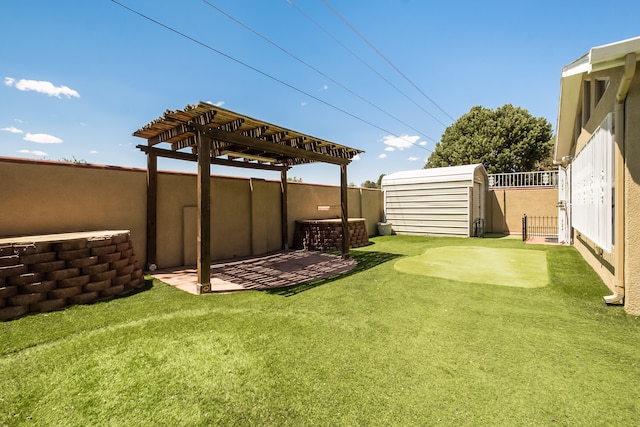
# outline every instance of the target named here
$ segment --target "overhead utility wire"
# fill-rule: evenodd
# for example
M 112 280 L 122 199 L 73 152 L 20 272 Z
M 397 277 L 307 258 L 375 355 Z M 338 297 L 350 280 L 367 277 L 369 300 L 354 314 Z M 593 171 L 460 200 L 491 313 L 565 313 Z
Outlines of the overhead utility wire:
M 441 125 L 447 127 L 448 125 L 444 123 L 429 111 L 427 110 L 399 88 L 386 78 L 372 66 L 359 56 L 351 49 L 343 43 L 315 20 L 301 9 L 291 0 L 286 1 L 293 6 L 296 10 L 310 21 L 329 37 L 362 63 L 398 92 Z
M 321 0 L 323 3 L 357 35 L 366 43 L 407 81 L 427 99 L 449 118 L 453 121 L 456 120 L 441 107 L 423 91 L 410 79 L 384 55 L 365 37 L 361 33 L 357 31 L 353 25 L 342 16 L 325 0 Z
M 317 97 L 282 80 L 229 55 L 213 47 L 190 36 L 175 29 L 152 18 L 115 0 L 110 1 L 129 11 L 186 39 L 191 41 L 228 59 L 254 71 L 287 87 L 338 111 L 379 130 L 383 132 L 409 142 L 413 145 L 417 145 L 413 142 L 403 137 L 387 130 L 371 122 L 332 104 Z M 434 150 L 418 145 L 416 146 L 431 152 Z
M 424 133 L 383 109 L 326 74 L 312 65 L 306 62 L 268 38 L 221 9 L 207 0 L 201 0 L 206 4 L 217 11 L 252 33 L 261 38 L 287 55 L 304 65 L 356 97 L 383 113 L 435 143 L 437 141 Z

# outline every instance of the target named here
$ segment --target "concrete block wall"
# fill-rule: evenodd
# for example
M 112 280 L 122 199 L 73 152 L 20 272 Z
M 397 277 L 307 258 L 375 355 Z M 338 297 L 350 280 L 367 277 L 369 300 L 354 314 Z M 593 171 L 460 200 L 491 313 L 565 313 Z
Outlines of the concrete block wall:
M 44 236 L 34 236 L 35 243 L 25 243 L 28 238 L 22 238 L 13 243 L 4 238 L 0 244 L 0 320 L 11 320 L 30 313 L 48 312 L 77 304 L 84 304 L 110 298 L 143 286 L 143 274 L 135 256 L 129 232 L 121 232 L 113 235 L 101 233 L 86 236 L 75 233 L 70 234 L 61 240 L 60 235 L 48 242 Z
M 308 221 L 296 221 L 294 237 L 294 248 L 299 249 L 317 250 L 326 251 L 340 250 L 342 246 L 342 226 L 340 220 L 310 220 Z M 355 248 L 365 246 L 369 244 L 368 235 L 364 219 L 350 219 L 348 225 L 350 244 L 350 248 Z

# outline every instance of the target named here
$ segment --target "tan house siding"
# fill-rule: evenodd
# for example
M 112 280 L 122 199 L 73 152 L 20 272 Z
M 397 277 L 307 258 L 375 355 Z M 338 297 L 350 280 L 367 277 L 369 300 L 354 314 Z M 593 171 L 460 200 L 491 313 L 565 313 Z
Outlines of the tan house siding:
M 601 277 L 612 293 L 604 299 L 610 303 L 624 303 L 626 312 L 640 316 L 640 214 L 640 124 L 640 73 L 637 62 L 640 58 L 640 37 L 591 48 L 589 53 L 563 68 L 555 155 L 558 162 L 576 157 L 608 114 L 613 113 L 613 135 L 615 146 L 612 192 L 613 196 L 613 253 L 609 253 L 583 237 L 574 228 L 574 244 L 587 261 Z M 609 84 L 604 94 L 601 90 L 605 81 Z M 600 242 L 606 248 L 610 242 Z
M 626 159 L 625 188 L 625 232 L 626 236 L 625 249 L 625 281 L 626 285 L 625 300 L 625 307 L 628 312 L 640 316 L 640 71 L 636 63 L 636 73 L 627 97 L 625 109 L 626 113 L 625 122 L 625 155 Z
M 599 253 L 597 246 L 587 238 L 577 233 L 574 237 L 574 246 L 586 261 L 601 278 L 607 287 L 613 292 L 614 292 L 616 284 L 616 279 L 613 266 L 615 254 L 603 254 Z

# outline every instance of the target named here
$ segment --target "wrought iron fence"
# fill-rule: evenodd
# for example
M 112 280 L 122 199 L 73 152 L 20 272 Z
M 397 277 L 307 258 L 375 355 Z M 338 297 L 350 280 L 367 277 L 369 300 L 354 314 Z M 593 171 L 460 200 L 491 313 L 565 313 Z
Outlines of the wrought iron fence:
M 518 172 L 514 173 L 505 173 L 489 174 L 489 188 L 504 188 L 527 187 L 558 187 L 558 170 L 552 170 L 550 171 Z
M 558 239 L 558 218 L 554 216 L 533 216 L 529 217 L 524 213 L 522 220 L 522 240 L 525 241 L 534 237 L 538 237 L 548 239 Z

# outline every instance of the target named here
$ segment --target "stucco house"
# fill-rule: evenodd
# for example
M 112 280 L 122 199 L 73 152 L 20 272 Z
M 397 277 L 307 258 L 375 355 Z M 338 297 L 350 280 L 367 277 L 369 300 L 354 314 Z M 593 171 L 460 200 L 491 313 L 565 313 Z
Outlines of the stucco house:
M 640 315 L 640 73 L 637 68 L 640 57 L 640 37 L 604 45 L 594 47 L 587 53 L 562 69 L 556 143 L 554 155 L 556 163 L 561 164 L 561 183 L 559 191 L 559 211 L 561 240 L 572 243 L 612 291 L 604 297 L 608 304 L 623 304 L 628 313 Z

